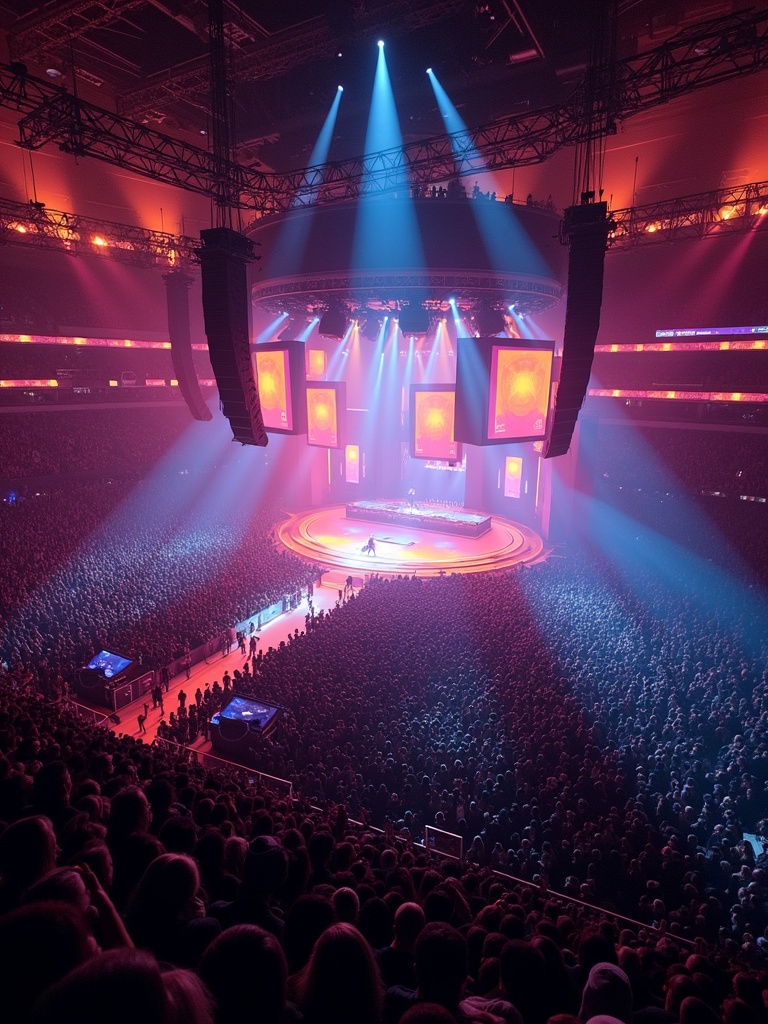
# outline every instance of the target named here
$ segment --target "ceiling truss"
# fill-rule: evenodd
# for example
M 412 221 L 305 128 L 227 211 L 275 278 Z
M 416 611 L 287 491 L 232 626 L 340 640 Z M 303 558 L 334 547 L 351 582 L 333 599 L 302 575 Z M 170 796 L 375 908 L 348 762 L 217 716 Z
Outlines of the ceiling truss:
M 170 234 L 49 209 L 42 204 L 24 203 L 0 199 L 0 243 L 44 248 L 76 255 L 100 256 L 141 267 L 190 268 L 196 264 L 200 243 L 198 238 Z M 729 233 L 768 229 L 768 182 L 762 181 L 614 211 L 610 214 L 609 254 L 641 246 L 684 239 L 718 237 Z M 100 238 L 104 244 L 95 243 L 94 238 Z
M 25 73 L 18 65 L 0 67 L 0 103 L 26 114 L 19 123 L 20 144 L 33 150 L 55 142 L 66 152 L 98 159 L 262 215 L 287 211 L 298 204 L 335 202 L 365 194 L 390 194 L 416 184 L 434 183 L 479 172 L 541 162 L 561 148 L 615 133 L 620 120 L 684 94 L 768 68 L 768 12 L 748 12 L 718 19 L 680 33 L 653 51 L 616 63 L 601 65 L 588 72 L 565 103 L 533 113 L 504 118 L 465 132 L 409 143 L 402 147 L 283 174 L 266 174 L 233 162 L 222 162 L 206 151 L 88 103 Z

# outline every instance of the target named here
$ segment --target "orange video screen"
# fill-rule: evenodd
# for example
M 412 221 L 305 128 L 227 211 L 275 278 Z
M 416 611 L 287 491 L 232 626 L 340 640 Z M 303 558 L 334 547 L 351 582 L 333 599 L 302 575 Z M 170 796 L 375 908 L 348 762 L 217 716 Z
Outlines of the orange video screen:
M 514 348 L 507 346 L 493 345 L 491 358 L 487 434 L 489 440 L 531 440 L 545 437 L 552 372 L 553 352 L 547 349 Z
M 316 380 L 321 379 L 325 376 L 327 365 L 327 356 L 325 351 L 321 349 L 308 349 L 308 355 L 307 378 Z
M 307 442 L 311 445 L 333 448 L 341 448 L 340 429 L 340 398 L 339 385 L 334 386 L 326 385 L 321 387 L 308 384 L 306 390 L 307 416 Z
M 521 457 L 514 456 L 505 458 L 504 497 L 520 498 L 522 475 L 523 461 Z
M 345 448 L 345 479 L 347 483 L 359 483 L 360 479 L 360 450 L 358 445 L 348 444 Z
M 267 430 L 272 429 L 287 431 L 293 431 L 293 415 L 291 399 L 289 355 L 287 349 L 261 351 L 257 349 L 255 355 L 259 394 L 264 425 Z
M 422 389 L 414 388 L 412 392 L 413 457 L 419 458 L 455 461 L 460 458 L 460 446 L 454 437 L 455 405 L 455 389 L 449 388 L 426 387 Z

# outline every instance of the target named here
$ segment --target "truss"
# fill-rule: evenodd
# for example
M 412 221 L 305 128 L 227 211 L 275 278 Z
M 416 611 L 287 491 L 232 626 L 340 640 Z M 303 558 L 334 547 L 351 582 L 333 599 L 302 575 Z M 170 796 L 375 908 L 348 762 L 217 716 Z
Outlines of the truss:
M 686 238 L 720 237 L 726 234 L 768 226 L 768 182 L 764 181 L 674 199 L 611 212 L 612 226 L 609 236 L 609 252 L 636 247 L 640 245 Z
M 339 39 L 331 30 L 325 17 L 316 17 L 237 53 L 234 60 L 233 73 L 236 81 L 251 81 L 272 79 L 311 61 L 335 58 L 339 48 Z M 127 116 L 136 117 L 193 95 L 208 95 L 210 90 L 210 61 L 206 56 L 188 62 L 124 94 L 120 101 L 120 111 Z M 356 32 L 369 37 L 393 25 L 402 25 L 410 30 L 436 23 L 466 8 L 465 0 L 383 0 L 371 8 L 362 10 L 357 19 Z
M 71 0 L 54 4 L 52 9 L 19 20 L 16 29 L 9 39 L 11 53 L 15 59 L 21 60 L 31 55 L 36 55 L 60 48 L 62 43 L 75 39 L 94 28 L 111 24 L 123 14 L 142 5 L 145 0 Z
M 143 267 L 189 268 L 195 265 L 200 244 L 198 239 L 101 220 L 0 198 L 0 243 L 39 247 L 76 255 L 95 255 Z M 667 241 L 713 237 L 768 227 L 768 181 L 762 181 L 615 211 L 610 214 L 609 253 Z M 265 299 L 307 289 L 307 282 L 302 281 L 300 286 L 266 284 L 255 295 Z M 328 281 L 311 282 L 311 288 L 328 291 Z M 510 280 L 491 285 L 501 291 L 510 288 Z M 471 287 L 473 282 L 463 281 L 462 287 Z M 518 282 L 512 282 L 516 289 L 524 286 Z M 106 244 L 94 243 L 97 237 Z M 348 280 L 343 287 L 351 288 Z
M 0 198 L 0 242 L 35 247 L 77 255 L 101 256 L 136 266 L 148 268 L 156 267 L 164 270 L 188 268 L 194 265 L 199 244 L 197 239 L 81 216 L 71 213 L 48 209 L 41 204 L 21 203 Z
M 693 91 L 768 68 L 768 12 L 746 13 L 720 18 L 680 33 L 654 51 L 614 64 L 601 66 L 589 73 L 563 104 L 525 115 L 502 119 L 461 133 L 440 136 L 365 156 L 282 174 L 265 174 L 232 162 L 217 161 L 212 154 L 85 102 L 11 67 L 0 68 L 0 103 L 27 114 L 19 124 L 20 144 L 33 150 L 53 141 L 68 153 L 87 155 L 206 196 L 225 196 L 228 203 L 263 214 L 284 212 L 301 204 L 334 202 L 362 195 L 390 194 L 416 183 L 427 184 L 490 170 L 541 162 L 559 149 L 615 133 L 620 119 Z

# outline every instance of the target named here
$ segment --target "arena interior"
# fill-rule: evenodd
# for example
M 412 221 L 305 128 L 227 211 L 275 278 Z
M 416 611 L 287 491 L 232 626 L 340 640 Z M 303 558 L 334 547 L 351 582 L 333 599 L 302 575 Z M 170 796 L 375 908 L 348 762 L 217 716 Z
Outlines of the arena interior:
M 8 1024 L 299 1024 L 767 1024 L 768 1000 L 768 3 L 742 0 L 0 0 L 0 998 Z

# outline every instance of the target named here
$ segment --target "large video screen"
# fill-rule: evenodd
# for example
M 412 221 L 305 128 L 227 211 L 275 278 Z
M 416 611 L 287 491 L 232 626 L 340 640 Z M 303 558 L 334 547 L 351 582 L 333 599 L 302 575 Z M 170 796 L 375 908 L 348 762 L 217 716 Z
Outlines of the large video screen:
M 417 385 L 411 389 L 411 434 L 412 438 L 411 455 L 416 458 L 457 461 L 461 458 L 460 447 L 454 436 L 455 410 L 455 389 L 451 387 Z
M 261 351 L 257 348 L 255 355 L 259 394 L 261 402 L 262 415 L 265 428 L 289 431 L 293 429 L 293 414 L 290 390 L 290 371 L 288 351 L 284 349 L 269 351 Z
M 487 434 L 488 440 L 518 441 L 539 439 L 545 437 L 552 372 L 553 352 L 547 349 L 533 349 L 494 345 L 491 352 L 490 381 Z
M 304 347 L 300 342 L 290 341 L 259 344 L 254 349 L 254 366 L 257 379 L 263 421 L 266 431 L 289 434 L 303 433 L 305 428 L 302 404 L 302 391 L 305 377 Z
M 345 481 L 348 483 L 354 483 L 356 484 L 360 482 L 360 449 L 358 445 L 352 444 L 347 444 L 345 450 Z
M 517 456 L 508 456 L 505 460 L 504 491 L 504 497 L 520 498 L 522 477 L 523 459 Z
M 334 382 L 319 386 L 307 383 L 306 392 L 307 426 L 307 444 L 331 448 L 341 448 L 343 443 L 343 423 L 346 410 L 344 402 L 345 392 L 343 382 Z
M 132 660 L 115 653 L 104 650 L 102 650 L 89 662 L 88 668 L 99 672 L 106 678 L 111 678 L 123 671 L 132 664 Z
M 533 441 L 546 437 L 547 420 L 553 365 L 554 341 L 507 342 L 497 337 L 466 337 L 458 339 L 455 436 L 458 441 L 478 446 Z

